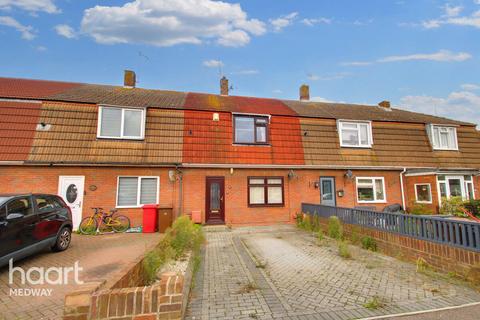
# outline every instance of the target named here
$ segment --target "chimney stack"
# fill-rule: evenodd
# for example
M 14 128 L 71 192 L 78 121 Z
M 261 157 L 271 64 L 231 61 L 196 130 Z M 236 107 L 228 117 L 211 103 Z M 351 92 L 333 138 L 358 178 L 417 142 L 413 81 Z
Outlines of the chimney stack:
M 303 84 L 300 88 L 300 100 L 303 101 L 309 101 L 310 99 L 309 85 Z
M 228 79 L 224 76 L 223 76 L 220 81 L 220 93 L 221 95 L 228 96 L 229 94 L 229 84 Z
M 129 88 L 135 88 L 136 84 L 136 75 L 134 71 L 129 70 L 125 70 L 124 73 L 124 87 Z
M 383 101 L 378 104 L 379 106 L 384 108 L 389 109 L 391 108 L 390 101 Z

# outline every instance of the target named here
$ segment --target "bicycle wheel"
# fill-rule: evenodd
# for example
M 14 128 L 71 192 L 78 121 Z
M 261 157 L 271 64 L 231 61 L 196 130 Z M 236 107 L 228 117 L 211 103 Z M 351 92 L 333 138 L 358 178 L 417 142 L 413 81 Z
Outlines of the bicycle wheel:
M 79 226 L 79 231 L 83 234 L 88 235 L 95 234 L 97 230 L 98 224 L 97 220 L 92 216 L 82 219 L 82 220 Z
M 118 215 L 112 219 L 110 223 L 110 224 L 112 228 L 115 232 L 124 232 L 128 229 L 130 228 L 130 219 L 127 217 L 122 215 Z

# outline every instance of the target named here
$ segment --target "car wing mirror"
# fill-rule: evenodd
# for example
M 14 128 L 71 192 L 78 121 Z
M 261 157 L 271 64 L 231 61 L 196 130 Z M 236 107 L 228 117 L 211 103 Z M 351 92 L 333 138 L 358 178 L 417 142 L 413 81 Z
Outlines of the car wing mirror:
M 20 213 L 11 213 L 7 215 L 6 220 L 8 221 L 12 221 L 20 219 L 24 217 L 24 214 Z

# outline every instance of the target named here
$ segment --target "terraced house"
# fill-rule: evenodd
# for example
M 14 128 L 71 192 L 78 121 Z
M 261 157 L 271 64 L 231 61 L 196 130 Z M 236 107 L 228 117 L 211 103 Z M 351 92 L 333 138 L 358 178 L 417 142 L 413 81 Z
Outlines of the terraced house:
M 441 197 L 461 196 L 466 199 L 480 198 L 480 135 L 473 124 L 391 108 L 387 101 L 374 106 L 311 102 L 307 86 L 301 86 L 299 101 L 228 96 L 228 80 L 221 79 L 221 95 L 143 89 L 135 87 L 135 73 L 126 71 L 124 86 L 114 86 L 5 78 L 0 78 L 0 192 L 44 192 L 61 194 L 73 208 L 75 223 L 93 207 L 118 208 L 138 223 L 141 217 L 141 205 L 153 203 L 172 208 L 176 214 L 200 214 L 202 222 L 213 224 L 227 223 L 233 225 L 287 223 L 299 212 L 302 201 L 349 207 L 366 206 L 380 210 L 393 203 L 408 208 L 420 203 L 437 212 Z

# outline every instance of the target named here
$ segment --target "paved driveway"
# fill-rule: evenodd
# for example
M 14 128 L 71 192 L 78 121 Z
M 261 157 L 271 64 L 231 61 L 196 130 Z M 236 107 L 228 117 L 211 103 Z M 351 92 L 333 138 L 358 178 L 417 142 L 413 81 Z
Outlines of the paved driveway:
M 122 272 L 122 267 L 142 255 L 159 241 L 161 234 L 117 234 L 98 236 L 82 236 L 74 234 L 71 246 L 68 250 L 59 253 L 45 252 L 20 261 L 13 266 L 25 269 L 33 267 L 73 267 L 77 260 L 80 266 L 84 269 L 79 273 L 79 280 L 86 282 L 100 279 L 105 280 Z M 13 285 L 9 285 L 9 271 L 7 267 L 0 270 L 0 320 L 23 319 L 61 319 L 65 294 L 75 288 L 74 276 L 71 272 L 68 281 L 69 285 L 22 285 L 20 281 L 20 273 L 16 272 Z M 10 290 L 19 288 L 52 289 L 50 296 L 27 297 L 23 296 L 12 296 Z M 32 276 L 38 279 L 36 271 Z M 52 279 L 57 279 L 56 274 L 53 274 Z
M 392 258 L 352 247 L 353 259 L 346 260 L 338 256 L 336 247 L 334 243 L 318 245 L 313 237 L 292 227 L 273 228 L 251 228 L 207 233 L 207 244 L 204 254 L 204 261 L 199 271 L 188 309 L 188 319 L 352 319 L 438 308 L 459 305 L 480 300 L 480 294 L 463 284 L 435 275 L 426 275 L 416 272 L 414 265 L 402 262 Z

